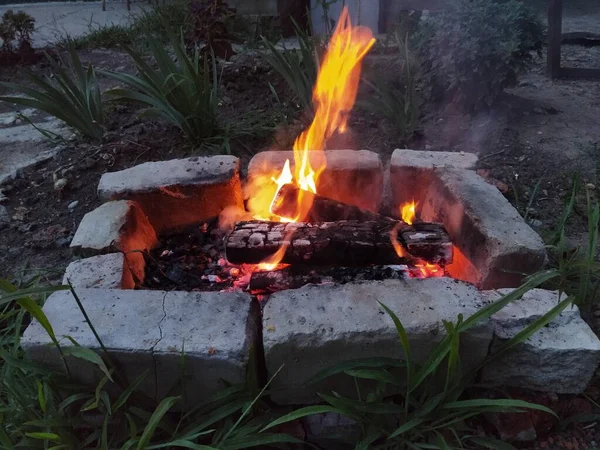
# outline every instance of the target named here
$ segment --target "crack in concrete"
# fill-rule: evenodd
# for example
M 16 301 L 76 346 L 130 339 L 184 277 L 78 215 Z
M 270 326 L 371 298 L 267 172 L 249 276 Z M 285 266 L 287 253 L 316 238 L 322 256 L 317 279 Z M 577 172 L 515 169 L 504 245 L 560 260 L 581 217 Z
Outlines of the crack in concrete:
M 158 340 L 154 343 L 150 349 L 151 356 L 153 363 L 155 392 L 154 396 L 156 400 L 158 397 L 158 383 L 157 362 L 154 354 L 156 346 L 160 343 L 163 338 L 163 331 L 161 326 L 166 317 L 165 300 L 170 291 L 167 291 L 163 297 L 162 302 L 162 307 L 163 315 L 158 323 L 159 335 Z

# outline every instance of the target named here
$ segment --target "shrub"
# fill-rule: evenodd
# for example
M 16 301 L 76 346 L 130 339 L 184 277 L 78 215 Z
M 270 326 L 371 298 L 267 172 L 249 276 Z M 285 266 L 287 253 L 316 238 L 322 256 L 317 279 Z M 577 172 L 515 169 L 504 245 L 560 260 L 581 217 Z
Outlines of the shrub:
M 544 36 L 544 27 L 532 9 L 520 0 L 457 0 L 450 3 L 445 11 L 423 23 L 417 35 L 422 63 L 428 75 L 426 81 L 430 83 L 435 99 L 444 96 L 452 100 L 461 102 L 470 109 L 491 104 L 505 88 L 516 83 L 518 75 L 526 70 L 532 58 L 532 50 L 540 53 Z
M 171 44 L 175 57 L 175 61 L 157 38 L 148 35 L 146 39 L 150 47 L 151 54 L 157 65 L 157 70 L 148 64 L 140 54 L 128 46 L 124 47 L 136 64 L 140 76 L 104 71 L 103 74 L 124 84 L 126 88 L 115 88 L 107 92 L 118 102 L 137 102 L 147 107 L 143 114 L 155 118 L 163 119 L 179 128 L 191 144 L 200 144 L 207 138 L 213 137 L 220 131 L 217 118 L 218 96 L 218 85 L 216 63 L 214 59 L 209 66 L 208 58 L 200 59 L 200 51 L 196 47 L 192 56 L 188 56 L 183 40 L 171 35 Z
M 31 36 L 35 27 L 35 19 L 23 11 L 19 11 L 16 13 L 9 9 L 4 13 L 0 27 L 0 38 L 3 42 L 2 47 L 2 51 L 14 51 L 13 41 L 17 40 L 17 47 L 19 51 L 32 51 L 32 45 Z
M 193 49 L 199 42 L 203 42 L 204 46 L 200 50 L 202 54 L 207 55 L 212 53 L 219 58 L 228 59 L 235 54 L 232 47 L 233 35 L 229 32 L 227 24 L 236 16 L 237 12 L 235 8 L 231 8 L 227 3 L 222 0 L 192 0 L 189 5 L 189 10 L 186 40 L 190 44 Z
M 87 70 L 82 64 L 73 45 L 69 44 L 70 62 L 65 62 L 60 58 L 56 61 L 47 55 L 48 60 L 52 68 L 52 75 L 44 79 L 32 73 L 28 73 L 27 77 L 35 86 L 34 88 L 14 83 L 4 82 L 0 84 L 8 89 L 25 95 L 27 97 L 15 96 L 1 96 L 0 100 L 10 103 L 40 110 L 45 112 L 61 120 L 71 127 L 88 137 L 95 140 L 101 140 L 104 134 L 104 112 L 101 94 L 95 71 L 92 65 L 88 63 Z

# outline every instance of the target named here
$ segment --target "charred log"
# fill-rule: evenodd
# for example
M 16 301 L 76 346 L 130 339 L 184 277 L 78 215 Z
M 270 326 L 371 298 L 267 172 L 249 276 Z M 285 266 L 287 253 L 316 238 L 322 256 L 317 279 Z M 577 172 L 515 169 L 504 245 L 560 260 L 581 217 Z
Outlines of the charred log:
M 286 184 L 280 189 L 275 199 L 271 212 L 281 217 L 293 218 L 298 216 L 299 203 L 305 203 L 310 207 L 310 211 L 304 221 L 312 223 L 315 222 L 333 222 L 343 220 L 368 221 L 373 221 L 395 223 L 394 219 L 345 203 L 300 189 L 296 186 L 291 184 Z
M 238 222 L 226 240 L 226 255 L 229 262 L 235 264 L 258 264 L 285 246 L 285 252 L 280 263 L 319 266 L 344 266 L 348 267 L 397 264 L 412 264 L 419 260 L 441 265 L 449 264 L 452 260 L 452 245 L 448 235 L 440 224 L 422 224 L 410 226 L 403 223 L 385 221 L 346 221 L 315 223 L 285 223 L 256 221 Z M 395 249 L 390 236 L 392 230 L 397 230 L 397 242 L 403 249 L 400 257 Z
M 407 267 L 402 265 L 389 265 L 391 266 L 351 267 L 321 267 L 317 270 L 299 266 L 291 266 L 284 269 L 269 271 L 257 271 L 252 273 L 248 289 L 254 294 L 268 294 L 289 289 L 297 289 L 308 284 L 317 284 L 336 283 L 341 284 L 354 281 L 394 279 L 405 279 L 409 277 L 409 271 Z

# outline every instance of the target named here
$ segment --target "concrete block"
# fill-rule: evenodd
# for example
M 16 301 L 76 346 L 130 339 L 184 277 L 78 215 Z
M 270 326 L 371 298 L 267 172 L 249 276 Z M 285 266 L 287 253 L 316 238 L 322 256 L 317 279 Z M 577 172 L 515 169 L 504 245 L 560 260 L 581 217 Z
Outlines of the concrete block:
M 410 339 L 414 358 L 418 362 L 424 362 L 444 335 L 442 320 L 455 321 L 458 315 L 471 316 L 483 303 L 475 287 L 462 282 L 446 278 L 427 279 L 391 280 L 324 286 L 309 285 L 297 290 L 282 291 L 271 296 L 263 310 L 263 341 L 267 370 L 271 376 L 283 364 L 283 368 L 272 383 L 271 399 L 280 404 L 305 404 L 320 401 L 315 392 L 329 393 L 333 390 L 350 394 L 355 392 L 353 382 L 348 376 L 333 377 L 313 386 L 306 385 L 307 381 L 323 370 L 349 360 L 371 357 L 403 358 L 403 354 L 393 322 L 377 302 L 382 302 L 398 315 L 406 329 Z M 461 343 L 464 366 L 471 367 L 478 364 L 486 357 L 492 336 L 491 326 L 484 322 L 464 335 Z
M 125 289 L 134 289 L 135 283 L 132 274 L 126 262 L 125 256 L 121 253 L 113 253 L 111 254 L 94 256 L 89 258 L 74 261 L 70 263 L 65 272 L 63 279 L 63 284 L 67 284 L 70 282 L 75 289 L 84 288 Z
M 149 373 L 141 387 L 144 393 L 159 400 L 168 395 L 180 395 L 183 382 L 186 388 L 186 406 L 194 406 L 229 383 L 241 383 L 244 379 L 251 348 L 258 335 L 256 309 L 249 295 L 241 293 L 140 291 L 105 289 L 79 289 L 77 293 L 93 325 L 122 372 L 132 381 L 147 369 Z M 50 296 L 43 308 L 57 336 L 65 346 L 71 345 L 65 336 L 71 336 L 81 345 L 100 353 L 100 348 L 70 292 L 60 291 Z M 37 321 L 33 321 L 23 335 L 22 346 L 30 358 L 53 369 L 62 370 L 61 360 L 46 333 Z M 88 362 L 68 357 L 68 363 L 72 373 L 79 381 L 92 384 L 97 382 L 101 376 L 98 370 Z M 182 383 L 180 365 L 182 347 L 185 352 L 186 375 Z
M 328 150 L 324 152 L 318 151 L 310 152 L 310 160 L 314 168 L 326 163 L 326 167 L 320 176 L 317 183 L 317 193 L 346 203 L 355 205 L 367 210 L 377 212 L 381 206 L 383 191 L 383 168 L 380 158 L 376 153 L 364 150 L 357 151 L 351 150 Z M 253 157 L 248 166 L 248 186 L 252 185 L 253 180 L 259 180 L 265 177 L 269 180 L 273 174 L 278 174 L 284 166 L 286 159 L 290 160 L 292 171 L 294 171 L 294 157 L 292 151 L 269 151 L 259 153 Z
M 390 197 L 387 203 L 393 213 L 397 214 L 399 206 L 414 200 L 418 200 L 431 184 L 434 178 L 434 170 L 438 168 L 445 168 L 474 169 L 478 160 L 478 156 L 472 153 L 456 152 L 443 152 L 400 149 L 396 149 L 393 153 L 389 163 L 389 185 L 386 181 L 386 191 Z
M 523 343 L 483 368 L 482 383 L 491 385 L 516 387 L 539 391 L 567 394 L 578 394 L 585 390 L 600 362 L 600 340 L 580 316 L 577 306 L 573 306 L 564 312 L 549 324 Z M 491 318 L 494 331 L 494 338 L 491 348 L 492 354 L 528 325 L 545 314 L 560 301 L 558 292 L 535 289 L 524 295 L 522 299 L 507 306 Z M 505 290 L 484 292 L 485 301 L 493 301 L 512 290 Z
M 342 442 L 355 441 L 360 439 L 361 430 L 359 424 L 354 420 L 336 413 L 324 413 L 309 416 L 303 419 L 304 427 L 306 431 L 306 440 L 311 443 L 316 445 L 320 448 L 325 448 L 329 450 L 344 449 L 349 448 Z
M 138 202 L 147 213 L 150 221 L 159 233 L 168 230 L 199 222 L 218 215 L 227 206 L 243 207 L 243 199 L 239 174 L 239 160 L 232 156 L 198 157 L 158 162 L 149 162 L 127 169 L 102 175 L 98 188 L 98 195 L 103 200 L 129 199 Z
M 143 256 L 138 250 L 148 251 L 154 247 L 158 241 L 155 231 L 141 207 L 135 202 L 122 200 L 107 202 L 85 215 L 80 224 L 70 245 L 75 252 L 83 256 L 89 256 L 112 252 L 124 252 L 128 266 L 135 280 L 143 281 L 144 277 L 145 264 Z
M 422 220 L 443 223 L 449 234 L 455 247 L 454 263 L 446 268 L 452 277 L 473 283 L 481 289 L 489 289 L 520 286 L 525 276 L 536 272 L 542 268 L 547 258 L 543 240 L 523 219 L 518 212 L 498 190 L 472 171 L 446 168 L 435 170 L 434 179 L 419 199 L 418 214 Z

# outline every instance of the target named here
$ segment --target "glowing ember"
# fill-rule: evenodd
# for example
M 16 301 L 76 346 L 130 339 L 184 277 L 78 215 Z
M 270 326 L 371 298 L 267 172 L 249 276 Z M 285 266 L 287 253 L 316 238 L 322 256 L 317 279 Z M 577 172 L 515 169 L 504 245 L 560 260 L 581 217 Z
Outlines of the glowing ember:
M 413 200 L 412 202 L 404 204 L 400 208 L 401 217 L 403 221 L 409 225 L 412 225 L 415 219 L 416 215 L 416 209 L 417 203 Z
M 420 274 L 419 278 L 424 278 L 441 277 L 445 276 L 445 270 L 437 264 L 433 264 L 424 262 L 420 262 L 415 264 L 415 266 Z

